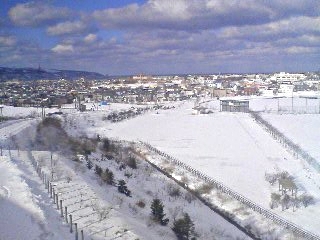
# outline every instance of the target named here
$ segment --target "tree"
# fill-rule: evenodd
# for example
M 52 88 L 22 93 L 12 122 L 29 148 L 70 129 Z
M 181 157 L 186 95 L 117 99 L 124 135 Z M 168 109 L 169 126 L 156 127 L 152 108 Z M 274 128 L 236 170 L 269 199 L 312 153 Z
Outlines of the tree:
M 87 159 L 87 161 L 86 165 L 89 170 L 92 169 L 93 165 L 92 161 L 89 159 Z
M 127 163 L 127 164 L 130 168 L 135 169 L 137 168 L 136 160 L 133 156 L 129 156 Z
M 155 221 L 161 223 L 159 224 L 163 225 L 163 226 L 168 224 L 169 220 L 168 218 L 164 218 L 166 214 L 164 214 L 164 206 L 161 200 L 159 199 L 155 199 L 152 201 L 151 208 L 151 212 L 152 216 Z
M 112 185 L 114 184 L 114 175 L 112 171 L 107 168 L 106 168 L 105 172 L 102 173 L 101 177 L 107 184 Z
M 102 171 L 103 171 L 101 167 L 97 165 L 95 165 L 95 173 L 100 176 L 102 175 Z
M 303 202 L 304 207 L 308 207 L 307 206 L 314 203 L 314 198 L 312 196 L 305 194 L 300 197 L 302 204 Z
M 118 191 L 121 193 L 125 194 L 127 196 L 131 197 L 131 191 L 129 190 L 128 189 L 126 185 L 126 182 L 123 180 L 119 180 L 118 183 Z
M 185 212 L 184 217 L 174 221 L 172 229 L 176 235 L 178 239 L 179 240 L 190 240 L 188 239 L 194 240 L 196 239 L 196 235 L 194 229 L 194 224 L 187 213 L 186 214 Z

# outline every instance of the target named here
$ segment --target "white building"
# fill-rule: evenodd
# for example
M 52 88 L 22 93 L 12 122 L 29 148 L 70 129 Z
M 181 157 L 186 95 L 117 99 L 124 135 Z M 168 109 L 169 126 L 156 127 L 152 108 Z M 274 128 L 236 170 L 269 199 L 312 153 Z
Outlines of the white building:
M 287 84 L 280 84 L 278 91 L 278 93 L 281 93 L 285 95 L 289 95 L 289 96 L 293 94 L 294 86 L 295 85 Z
M 274 80 L 278 82 L 279 83 L 292 83 L 298 81 L 303 80 L 307 77 L 306 76 L 305 74 L 295 73 L 291 73 L 281 72 L 279 73 L 275 73 L 271 78 L 271 80 Z

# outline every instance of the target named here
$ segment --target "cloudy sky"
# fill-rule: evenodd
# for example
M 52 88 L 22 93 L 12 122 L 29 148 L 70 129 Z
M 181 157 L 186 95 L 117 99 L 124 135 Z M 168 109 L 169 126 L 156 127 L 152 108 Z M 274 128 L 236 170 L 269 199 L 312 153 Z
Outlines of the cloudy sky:
M 75 1 L 67 0 L 27 1 L 1 0 L 0 16 L 0 66 L 17 67 L 36 67 L 40 64 L 44 68 L 69 69 L 95 71 L 105 74 L 128 74 L 145 73 L 149 74 L 238 72 L 313 71 L 320 69 L 320 0 L 150 0 L 146 1 L 120 0 L 79 0 Z

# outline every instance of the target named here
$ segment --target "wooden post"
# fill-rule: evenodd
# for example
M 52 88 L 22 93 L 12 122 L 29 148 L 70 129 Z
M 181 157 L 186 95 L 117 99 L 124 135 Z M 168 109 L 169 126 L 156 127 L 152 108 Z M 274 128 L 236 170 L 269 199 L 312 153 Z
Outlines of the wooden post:
M 56 204 L 58 211 L 59 209 L 59 204 L 58 197 L 58 193 L 56 193 Z
M 60 207 L 61 213 L 61 217 L 63 217 L 63 213 L 62 200 L 60 200 Z
M 68 222 L 68 213 L 66 205 L 65 207 L 65 220 L 67 224 Z
M 44 175 L 44 179 L 45 189 L 47 189 L 47 178 L 45 174 Z
M 73 231 L 72 226 L 72 215 L 71 214 L 69 215 L 70 221 L 70 233 L 74 232 Z
M 81 240 L 84 240 L 84 233 L 82 229 L 81 232 Z
M 50 198 L 52 198 L 53 191 L 52 187 L 52 183 L 50 181 Z
M 75 223 L 75 240 L 78 240 L 78 230 L 77 223 Z
M 55 203 L 55 189 L 53 188 L 52 192 L 53 190 L 53 203 Z

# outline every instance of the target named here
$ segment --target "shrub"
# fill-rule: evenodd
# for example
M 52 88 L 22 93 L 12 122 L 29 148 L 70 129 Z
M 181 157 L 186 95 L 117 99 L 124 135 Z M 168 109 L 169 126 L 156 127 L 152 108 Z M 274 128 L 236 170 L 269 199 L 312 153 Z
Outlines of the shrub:
M 136 159 L 132 156 L 129 156 L 127 163 L 128 166 L 133 169 L 136 169 L 137 167 Z
M 144 208 L 146 204 L 145 203 L 143 200 L 138 200 L 140 201 L 136 202 L 136 205 L 141 208 Z
M 114 175 L 112 171 L 107 168 L 106 169 L 101 175 L 102 180 L 106 182 L 107 184 L 112 185 L 114 184 Z
M 309 205 L 314 203 L 314 199 L 313 196 L 307 194 L 303 194 L 305 195 L 300 196 L 300 200 L 304 206 L 305 207 L 309 206 Z
M 192 194 L 188 192 L 186 192 L 184 197 L 187 202 L 190 203 L 195 200 L 196 200 L 196 197 Z
M 205 194 L 209 194 L 212 190 L 214 188 L 213 184 L 209 183 L 205 183 L 199 187 L 195 190 L 196 193 L 200 195 Z
M 174 197 L 179 197 L 181 194 L 180 188 L 179 187 L 172 185 L 174 184 L 169 184 L 167 189 L 169 196 Z

